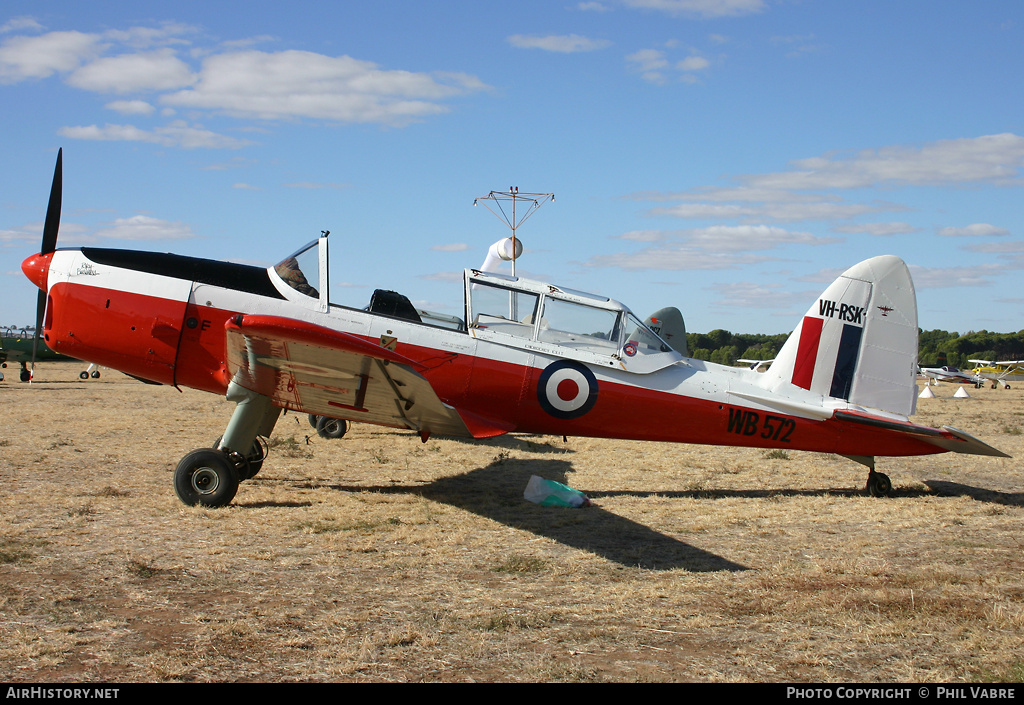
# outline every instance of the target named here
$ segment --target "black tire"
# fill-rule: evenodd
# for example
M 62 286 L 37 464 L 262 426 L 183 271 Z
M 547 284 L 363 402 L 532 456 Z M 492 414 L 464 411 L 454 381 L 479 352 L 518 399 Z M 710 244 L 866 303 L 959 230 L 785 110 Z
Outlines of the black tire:
M 309 414 L 308 419 L 310 426 L 316 430 L 318 422 L 321 417 L 317 415 L 313 414 Z
M 228 505 L 237 492 L 239 481 L 236 469 L 223 452 L 210 448 L 194 450 L 185 455 L 175 469 L 174 478 L 175 493 L 182 502 L 190 506 L 218 507 Z
M 100 372 L 98 370 L 91 372 L 91 378 L 96 379 L 100 378 Z
M 316 429 L 319 436 L 330 439 L 338 439 L 343 437 L 346 433 L 348 429 L 348 421 L 341 419 L 335 419 L 327 417 L 320 417 L 317 423 Z
M 89 379 L 89 374 L 87 371 L 84 371 L 80 372 L 79 377 L 80 379 L 85 380 Z
M 19 377 L 21 382 L 26 382 L 30 381 L 31 377 L 31 373 L 25 369 L 21 369 Z
M 891 493 L 892 489 L 892 485 L 889 477 L 883 473 L 871 472 L 869 476 L 867 488 L 871 496 L 876 497 L 888 497 Z

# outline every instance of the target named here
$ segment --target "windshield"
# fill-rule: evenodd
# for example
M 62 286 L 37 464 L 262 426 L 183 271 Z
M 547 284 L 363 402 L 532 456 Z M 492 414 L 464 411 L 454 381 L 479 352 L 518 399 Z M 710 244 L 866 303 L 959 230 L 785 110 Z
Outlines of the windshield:
M 303 294 L 315 298 L 319 298 L 319 255 L 318 240 L 314 240 L 296 252 L 275 265 L 275 271 L 290 287 Z
M 643 353 L 667 352 L 673 349 L 630 313 L 627 317 L 627 328 L 629 332 L 626 337 L 627 343 L 626 354 L 631 356 L 638 352 Z M 630 349 L 630 345 L 635 346 Z

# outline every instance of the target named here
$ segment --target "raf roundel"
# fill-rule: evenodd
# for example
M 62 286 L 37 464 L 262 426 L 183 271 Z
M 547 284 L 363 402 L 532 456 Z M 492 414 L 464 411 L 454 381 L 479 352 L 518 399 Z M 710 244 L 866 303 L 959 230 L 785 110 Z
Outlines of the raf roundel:
M 574 419 L 582 416 L 592 409 L 597 400 L 598 384 L 594 373 L 583 364 L 573 361 L 561 360 L 553 363 L 543 370 L 538 383 L 537 392 L 540 405 L 549 415 L 562 419 Z

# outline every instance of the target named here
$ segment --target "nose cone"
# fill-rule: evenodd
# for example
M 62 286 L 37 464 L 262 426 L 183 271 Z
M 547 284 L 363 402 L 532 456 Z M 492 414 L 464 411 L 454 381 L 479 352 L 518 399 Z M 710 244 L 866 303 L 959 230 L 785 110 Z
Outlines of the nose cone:
M 21 266 L 23 271 L 27 278 L 43 291 L 47 291 L 47 283 L 50 264 L 54 254 L 52 251 L 46 254 L 36 254 L 29 257 L 24 260 Z

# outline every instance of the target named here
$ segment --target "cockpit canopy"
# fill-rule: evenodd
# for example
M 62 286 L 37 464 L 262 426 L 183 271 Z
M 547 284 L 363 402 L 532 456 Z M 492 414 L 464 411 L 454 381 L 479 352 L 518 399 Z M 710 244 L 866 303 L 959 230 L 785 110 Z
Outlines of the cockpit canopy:
M 477 336 L 519 347 L 526 347 L 540 351 L 545 350 L 599 364 L 620 364 L 629 371 L 650 372 L 683 358 L 620 303 L 608 298 L 520 278 L 466 269 L 467 312 L 470 330 Z
M 462 332 L 503 345 L 572 358 L 598 365 L 617 366 L 632 372 L 649 373 L 680 360 L 684 357 L 666 343 L 622 304 L 609 298 L 530 280 L 474 270 L 465 270 L 466 319 L 415 309 L 406 297 L 396 292 L 377 290 L 367 310 L 373 313 Z M 327 237 L 323 236 L 309 243 L 268 269 L 275 286 L 289 299 L 329 312 Z

